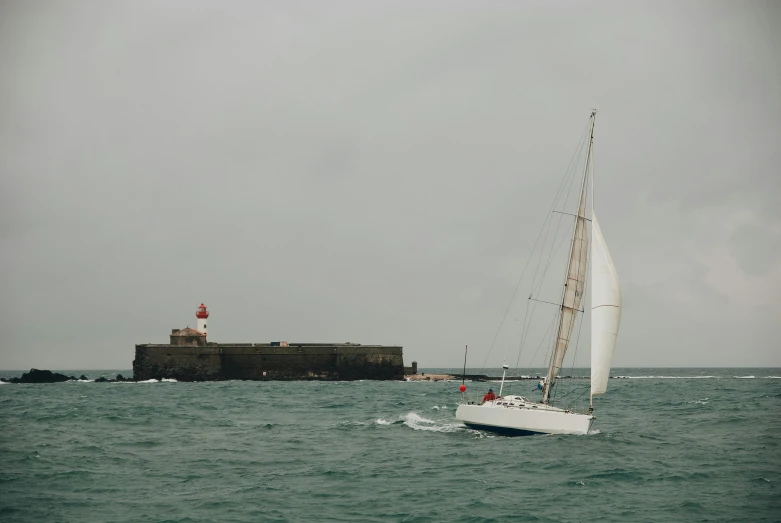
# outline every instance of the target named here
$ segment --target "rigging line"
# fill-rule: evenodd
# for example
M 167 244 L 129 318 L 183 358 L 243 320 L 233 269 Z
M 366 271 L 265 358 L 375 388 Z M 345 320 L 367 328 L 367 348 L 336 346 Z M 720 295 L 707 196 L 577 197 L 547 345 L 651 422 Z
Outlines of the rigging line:
M 501 320 L 499 326 L 498 326 L 493 339 L 490 345 L 485 358 L 481 367 L 481 371 L 484 368 L 488 358 L 494 346 L 503 325 L 507 317 L 507 314 L 512 306 L 519 288 L 527 269 L 533 253 L 545 227 L 543 224 L 543 227 L 538 234 L 538 236 L 532 249 L 532 253 L 529 257 L 516 284 L 514 292 Z
M 554 233 L 548 258 L 541 276 L 537 280 L 540 264 L 545 252 L 545 246 L 547 242 L 548 233 L 550 232 L 552 217 L 546 221 L 548 226 L 543 244 L 532 281 L 530 297 L 534 295 L 536 286 L 536 292 L 539 297 L 544 279 L 555 255 L 559 250 L 567 237 L 563 237 L 558 246 L 554 249 L 555 242 L 561 228 L 562 217 L 560 216 Z M 572 188 L 579 163 L 578 159 L 585 145 L 585 139 L 588 134 L 589 128 L 589 124 L 587 124 L 579 141 L 579 145 L 571 158 L 566 172 L 553 203 L 552 209 L 555 207 L 563 192 L 564 187 L 568 187 L 563 200 L 566 203 Z M 519 350 L 517 361 L 520 362 L 520 357 L 528 335 L 528 331 L 534 316 L 536 309 L 536 303 L 532 308 L 530 317 L 529 314 L 528 301 L 525 308 L 525 313 L 521 340 L 519 344 Z
M 544 280 L 548 269 L 552 266 L 552 261 L 555 256 L 559 251 L 567 238 L 566 236 L 562 236 L 561 240 L 555 250 L 550 253 L 548 261 L 545 266 L 543 273 L 540 277 L 539 283 L 539 287 L 537 289 L 537 296 L 539 296 L 541 291 L 542 283 Z M 561 305 L 560 303 L 557 305 Z M 558 236 L 558 230 L 557 233 Z
M 515 290 L 507 307 L 490 346 L 483 363 L 481 369 L 485 367 L 485 365 L 503 325 L 506 320 L 508 313 L 514 302 L 523 279 L 536 250 L 537 245 L 541 237 L 543 237 L 543 245 L 540 251 L 540 259 L 545 249 L 545 245 L 547 242 L 547 237 L 550 230 L 550 222 L 553 216 L 549 213 L 542 225 L 520 277 L 516 284 Z M 551 210 L 555 207 L 565 186 L 566 181 L 569 176 L 565 176 L 560 184 L 553 202 L 551 205 Z M 523 331 L 526 332 L 526 318 L 528 315 L 528 306 L 527 306 L 524 321 L 524 326 Z M 535 269 L 535 275 L 532 280 L 533 283 L 536 277 L 537 269 Z M 539 260 L 537 266 L 539 268 Z
M 558 188 L 552 205 L 550 210 L 553 211 L 564 195 L 563 201 L 565 205 L 572 187 L 579 162 L 578 159 L 586 143 L 589 129 L 587 125 L 584 129 L 575 151 L 570 159 L 564 176 Z M 553 219 L 552 215 L 545 222 L 547 228 L 545 237 L 532 281 L 532 294 L 536 285 L 539 266 L 545 252 L 547 243 L 547 239 Z M 551 245 L 555 244 L 555 239 L 561 224 L 561 219 L 558 224 L 554 238 Z M 567 189 L 565 194 L 564 192 L 565 187 Z
M 542 346 L 543 346 L 546 339 L 547 338 L 552 335 L 553 327 L 557 322 L 558 318 L 558 313 L 553 316 L 552 320 L 549 325 L 545 332 L 541 338 L 540 342 L 537 347 L 537 349 L 532 357 L 530 361 L 530 367 Z M 518 366 L 518 361 L 515 365 Z M 520 354 L 519 357 L 520 360 Z
M 562 238 L 554 254 L 557 253 L 563 244 L 566 237 L 562 237 Z M 532 310 L 532 316 L 529 320 L 529 327 L 533 318 L 533 315 L 536 310 L 536 302 Z M 559 319 L 561 312 L 561 308 L 554 316 L 554 321 Z M 547 272 L 547 268 L 550 266 L 551 262 L 550 259 L 543 274 L 542 278 L 543 280 L 545 275 Z M 522 352 L 523 344 L 519 348 L 518 360 L 520 360 L 521 352 Z M 522 340 L 522 344 L 525 342 L 526 336 Z M 556 304 L 560 309 L 561 303 Z M 543 301 L 541 300 L 534 300 L 537 301 Z M 545 334 L 543 338 L 544 341 Z M 537 351 L 539 351 L 539 346 Z M 535 354 L 536 357 L 536 351 Z M 546 357 L 547 360 L 547 354 Z M 529 298 L 532 299 L 534 298 Z
M 521 355 L 526 339 L 528 335 L 528 329 L 531 324 L 531 318 L 533 318 L 534 312 L 536 309 L 536 302 L 532 308 L 532 314 L 527 325 L 527 318 L 529 309 L 527 300 L 526 313 L 524 319 L 524 325 L 521 339 L 519 344 L 517 360 L 516 361 L 516 368 L 518 367 Z
M 540 277 L 539 282 L 539 286 L 537 289 L 537 296 L 541 291 L 541 287 L 548 269 L 552 265 L 552 260 L 555 255 L 560 249 L 567 237 L 563 236 L 555 250 L 552 249 L 545 266 L 543 273 Z M 531 316 L 528 317 L 528 325 L 526 322 L 526 316 L 524 319 L 524 329 L 519 349 L 518 359 L 519 361 L 523 347 L 528 336 L 528 330 L 531 325 L 536 309 L 536 303 L 532 306 Z M 536 302 L 537 302 L 543 301 L 536 299 L 529 297 Z M 557 231 L 554 237 L 554 242 L 556 237 L 558 234 L 558 226 Z M 528 315 L 528 302 L 527 304 L 526 310 Z M 550 247 L 553 248 L 553 242 Z M 534 294 L 534 288 L 531 293 Z M 555 304 L 560 307 L 561 304 Z
M 570 213 L 568 213 L 560 211 L 555 211 L 555 210 L 552 212 L 556 213 L 571 216 L 577 217 L 578 215 Z M 591 219 L 583 217 L 585 218 L 582 218 L 589 222 L 592 221 Z
M 526 321 L 526 315 L 524 319 L 524 329 L 519 347 L 518 360 L 519 362 L 523 347 L 528 337 L 528 331 L 530 327 L 537 307 L 536 308 L 536 302 L 532 307 L 531 314 L 528 318 L 528 324 Z M 541 289 L 542 282 L 549 266 L 550 267 L 552 255 L 551 255 L 540 280 L 540 287 L 538 290 L 538 296 Z M 555 251 L 554 254 L 559 250 L 565 238 L 563 237 Z M 530 297 L 529 299 L 531 299 L 537 302 L 541 301 Z M 528 316 L 528 300 L 526 310 Z M 554 246 L 552 242 L 551 247 Z M 554 317 L 558 317 L 558 314 Z
M 568 410 L 573 410 L 571 405 L 575 405 L 575 403 L 581 399 L 590 389 L 590 387 L 585 387 L 581 393 L 580 395 L 575 398 L 568 404 L 567 409 Z
M 543 300 L 541 300 L 533 298 L 529 297 L 531 298 L 527 298 L 530 300 L 542 303 L 544 303 L 557 306 L 558 307 L 562 306 L 561 305 L 560 303 L 551 302 Z M 581 312 L 583 312 L 582 309 Z
M 545 265 L 542 276 L 538 279 L 539 267 L 545 252 L 545 247 L 547 243 L 547 238 L 551 228 L 550 223 L 547 229 L 542 250 L 541 248 L 540 254 L 532 281 L 530 297 L 535 295 L 535 291 L 538 296 L 542 286 L 547 269 L 550 264 L 553 254 L 558 251 L 559 248 L 553 249 L 560 227 L 560 223 L 558 223 L 551 244 L 551 254 L 548 255 L 548 260 Z M 531 316 L 528 315 L 529 308 L 527 302 L 526 313 L 523 328 L 521 343 L 522 345 L 525 341 L 527 332 L 533 318 L 536 307 L 532 307 Z
M 508 305 L 497 328 L 492 341 L 482 365 L 480 368 L 483 369 L 492 351 L 504 323 L 507 318 L 507 314 L 512 306 L 524 276 L 534 253 L 534 250 L 537 246 L 543 231 L 548 227 L 548 222 L 552 214 L 549 212 L 541 229 L 537 236 L 528 259 L 526 260 L 526 264 L 521 272 L 521 276 L 515 286 L 515 289 Z M 584 128 L 579 141 L 580 145 L 572 155 L 569 162 L 565 175 L 560 184 L 550 209 L 551 211 L 554 209 L 568 178 L 569 178 L 568 173 L 570 170 L 575 171 L 573 164 L 578 157 L 580 150 L 582 150 L 584 141 L 589 134 L 590 122 Z M 528 310 L 528 304 L 527 306 L 527 312 Z M 568 190 L 567 194 L 569 194 Z M 544 250 L 544 243 L 543 248 Z
M 558 246 L 554 251 L 552 247 L 542 275 L 541 275 L 539 280 L 536 280 L 536 271 L 535 274 L 535 280 L 539 283 L 536 291 L 538 297 L 541 290 L 542 284 L 549 268 L 555 255 L 558 251 L 566 238 L 564 235 Z M 572 170 L 569 176 L 571 178 L 568 185 L 567 192 L 563 200 L 565 207 L 575 180 L 575 175 L 580 162 L 575 162 L 572 166 Z M 551 245 L 555 244 L 556 239 L 561 229 L 561 225 L 563 220 L 563 216 L 559 216 L 559 220 L 554 234 L 554 238 Z M 578 159 L 586 142 L 580 144 L 580 145 L 576 152 Z M 534 287 L 531 294 L 534 295 Z
M 580 390 L 580 387 L 576 387 L 578 388 L 574 388 L 565 394 L 563 394 L 560 398 L 562 401 L 573 394 Z M 576 377 L 571 375 L 569 379 L 577 379 Z M 566 408 L 568 409 L 572 404 L 571 402 Z
M 531 260 L 543 231 L 550 229 L 548 223 L 551 218 L 551 213 L 549 212 L 538 235 L 528 259 L 517 282 L 515 289 L 490 345 L 483 363 L 480 370 L 484 368 L 488 358 L 493 348 L 510 309 L 514 301 L 521 283 Z M 583 143 L 575 152 L 570 160 L 568 168 L 562 181 L 560 184 L 550 210 L 554 209 L 569 176 L 569 170 L 573 169 L 572 164 L 576 158 L 579 151 L 583 148 Z M 588 124 L 581 135 L 580 142 L 584 142 L 584 137 L 588 135 Z
M 564 180 L 560 188 L 559 192 L 552 208 L 552 213 L 564 187 L 568 187 L 562 202 L 565 206 L 575 180 L 575 176 L 579 162 L 576 161 L 586 143 L 582 140 L 574 154 Z M 544 252 L 547 241 L 547 233 L 546 236 L 546 241 L 543 246 L 534 276 L 532 280 L 532 296 L 534 293 L 535 282 L 539 282 L 539 287 L 536 291 L 539 293 L 545 273 L 545 271 L 538 281 L 537 276 Z M 559 220 L 551 244 L 551 249 L 545 267 L 547 269 L 554 254 L 553 247 L 560 230 L 563 216 L 559 216 Z
M 545 345 L 546 339 L 548 339 L 548 347 L 552 341 L 553 327 L 558 323 L 560 316 L 560 309 L 552 318 L 546 330 L 542 335 L 535 351 L 529 362 L 529 368 L 530 368 L 543 345 Z M 520 359 L 522 351 L 522 347 L 519 347 L 519 352 L 516 364 L 516 369 L 519 369 L 520 365 Z M 546 351 L 546 357 L 543 359 L 547 359 L 547 355 L 548 351 Z

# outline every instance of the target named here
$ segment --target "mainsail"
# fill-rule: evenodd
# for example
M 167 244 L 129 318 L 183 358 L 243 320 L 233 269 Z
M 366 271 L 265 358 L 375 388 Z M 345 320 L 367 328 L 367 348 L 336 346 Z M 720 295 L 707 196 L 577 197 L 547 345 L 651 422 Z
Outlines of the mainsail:
M 552 387 L 563 362 L 571 337 L 577 314 L 580 309 L 584 288 L 589 249 L 586 222 L 586 203 L 587 183 L 592 151 L 595 117 L 595 110 L 591 115 L 590 136 L 579 200 L 579 204 L 570 252 L 568 267 L 560 313 L 559 325 L 555 348 L 549 366 L 542 393 L 542 403 L 548 403 Z
M 585 216 L 585 191 L 583 191 L 579 208 L 570 257 L 561 310 L 556 346 L 548 372 L 543 393 L 543 402 L 547 402 L 550 392 L 550 388 L 563 363 L 575 322 L 577 313 L 580 309 L 584 287 L 588 254 L 588 240 Z
M 595 215 L 592 212 L 592 239 L 591 300 L 592 304 L 591 325 L 591 396 L 605 393 L 609 376 L 613 353 L 620 322 L 621 310 L 621 299 L 618 275 Z

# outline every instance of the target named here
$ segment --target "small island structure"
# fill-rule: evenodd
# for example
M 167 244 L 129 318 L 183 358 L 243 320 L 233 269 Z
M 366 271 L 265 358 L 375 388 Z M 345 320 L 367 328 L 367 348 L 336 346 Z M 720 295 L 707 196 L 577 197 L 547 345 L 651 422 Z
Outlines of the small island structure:
M 133 380 L 141 380 L 171 378 L 182 381 L 255 380 L 404 380 L 406 370 L 404 366 L 402 346 L 364 345 L 353 343 L 297 343 L 284 341 L 259 343 L 216 343 L 207 341 L 207 319 L 210 313 L 202 302 L 196 309 L 197 328 L 172 329 L 169 344 L 136 344 L 133 365 Z

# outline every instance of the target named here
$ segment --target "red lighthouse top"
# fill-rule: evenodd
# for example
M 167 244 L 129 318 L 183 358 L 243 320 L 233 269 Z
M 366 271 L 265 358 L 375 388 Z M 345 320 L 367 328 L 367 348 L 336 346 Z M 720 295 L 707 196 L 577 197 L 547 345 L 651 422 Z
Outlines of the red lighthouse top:
M 196 317 L 199 318 L 208 318 L 209 314 L 206 307 L 202 302 L 198 308 L 197 307 L 196 313 Z

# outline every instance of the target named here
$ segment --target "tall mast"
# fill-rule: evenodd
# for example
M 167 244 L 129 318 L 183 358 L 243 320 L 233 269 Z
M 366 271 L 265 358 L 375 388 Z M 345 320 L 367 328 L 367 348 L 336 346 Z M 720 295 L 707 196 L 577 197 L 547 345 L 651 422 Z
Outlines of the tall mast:
M 553 385 L 566 353 L 578 311 L 579 311 L 584 290 L 585 277 L 588 254 L 588 237 L 586 229 L 586 189 L 593 142 L 595 117 L 596 111 L 592 111 L 591 118 L 590 135 L 579 200 L 578 211 L 570 247 L 569 262 L 567 268 L 559 317 L 559 323 L 555 347 L 550 362 L 542 393 L 542 403 L 548 403 Z
M 592 131 L 589 154 L 589 159 L 592 164 L 590 169 L 591 175 L 591 208 L 592 230 L 592 245 L 593 247 L 594 237 L 593 224 L 595 219 L 594 208 L 595 187 L 593 163 L 591 149 L 593 146 L 593 122 L 595 119 L 596 109 L 592 109 Z M 593 388 L 590 388 L 589 403 L 589 414 L 593 413 Z M 592 274 L 593 272 L 593 264 L 594 262 L 592 258 Z M 592 288 L 592 301 L 593 299 L 593 286 Z

